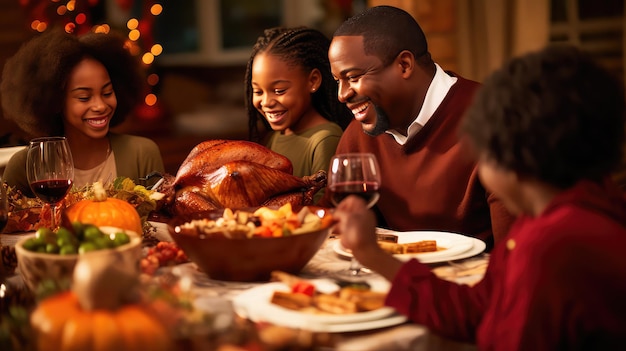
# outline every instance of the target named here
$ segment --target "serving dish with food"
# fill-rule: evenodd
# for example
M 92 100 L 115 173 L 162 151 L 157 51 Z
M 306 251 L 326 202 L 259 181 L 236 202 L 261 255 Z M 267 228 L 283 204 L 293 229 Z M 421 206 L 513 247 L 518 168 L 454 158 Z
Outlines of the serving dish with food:
M 167 225 L 172 238 L 194 263 L 212 279 L 231 281 L 268 281 L 273 270 L 280 270 L 297 274 L 315 254 L 326 239 L 333 224 L 332 215 L 328 209 L 312 206 L 304 206 L 300 208 L 294 208 L 288 203 L 278 208 L 262 207 L 251 209 L 232 210 L 228 209 L 196 213 L 186 216 L 178 216 Z

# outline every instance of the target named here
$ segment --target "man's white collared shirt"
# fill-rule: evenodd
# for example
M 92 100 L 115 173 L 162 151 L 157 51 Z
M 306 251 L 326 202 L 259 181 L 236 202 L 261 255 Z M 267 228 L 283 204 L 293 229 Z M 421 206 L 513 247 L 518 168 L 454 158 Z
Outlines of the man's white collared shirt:
M 405 136 L 395 130 L 389 130 L 385 132 L 391 134 L 399 145 L 403 145 L 412 137 L 417 134 L 432 116 L 448 93 L 450 89 L 457 81 L 457 77 L 453 77 L 449 75 L 436 63 L 436 72 L 427 92 L 421 109 L 418 115 L 408 128 L 407 132 L 407 136 Z

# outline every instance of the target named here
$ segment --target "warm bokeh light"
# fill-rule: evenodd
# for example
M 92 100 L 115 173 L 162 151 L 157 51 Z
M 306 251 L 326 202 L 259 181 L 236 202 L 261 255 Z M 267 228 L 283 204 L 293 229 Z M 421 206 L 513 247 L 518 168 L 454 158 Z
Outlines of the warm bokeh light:
M 152 15 L 156 16 L 160 14 L 162 14 L 161 13 L 163 9 L 162 5 L 158 4 L 155 4 L 151 7 L 150 11 Z
M 67 23 L 64 28 L 67 33 L 73 33 L 76 28 L 76 24 L 72 22 L 68 23 Z
M 96 33 L 101 33 L 108 34 L 110 31 L 110 26 L 106 24 L 102 24 L 104 25 L 98 25 L 94 27 L 93 31 Z
M 144 64 L 149 65 L 153 63 L 154 59 L 154 55 L 153 55 L 150 53 L 145 53 L 142 57 L 142 61 Z
M 30 11 L 30 26 L 33 31 L 44 32 L 54 25 L 62 25 L 66 33 L 80 35 L 88 32 L 109 34 L 113 29 L 107 24 L 96 24 L 92 21 L 90 8 L 97 6 L 106 0 L 38 0 L 42 5 Z M 133 56 L 141 60 L 147 71 L 152 71 L 151 67 L 157 56 L 162 55 L 164 50 L 162 44 L 156 44 L 153 31 L 154 17 L 162 14 L 164 9 L 162 4 L 152 2 L 142 2 L 141 9 L 141 15 L 136 18 L 130 18 L 125 22 L 128 30 L 125 46 Z M 159 118 L 163 111 L 157 96 L 152 90 L 160 83 L 160 75 L 148 72 L 145 83 L 147 89 L 144 100 L 143 111 L 140 117 L 144 119 Z M 21 6 L 28 7 L 35 0 L 17 0 Z M 123 3 L 132 4 L 132 0 Z M 55 15 L 60 17 L 55 19 Z
M 149 94 L 147 94 L 144 100 L 146 105 L 150 106 L 154 106 L 155 105 L 157 101 L 157 97 L 155 94 L 151 93 Z
M 153 73 L 149 75 L 148 75 L 147 79 L 147 83 L 151 86 L 155 86 L 157 85 L 159 81 L 159 77 L 157 74 Z
M 137 41 L 140 37 L 140 33 L 139 31 L 135 29 L 136 30 L 131 30 L 128 34 L 128 38 L 133 41 Z
M 48 26 L 46 22 L 41 21 L 37 24 L 36 29 L 39 32 L 44 32 L 47 28 Z
M 76 23 L 80 25 L 85 23 L 87 19 L 87 16 L 83 13 L 79 13 L 76 17 L 75 19 Z
M 160 44 L 156 44 L 154 45 L 153 45 L 150 51 L 154 56 L 158 56 L 162 53 L 163 49 L 161 45 Z
M 126 22 L 128 23 L 126 24 L 128 29 L 131 30 L 137 29 L 139 22 L 137 19 L 133 18 L 132 18 Z

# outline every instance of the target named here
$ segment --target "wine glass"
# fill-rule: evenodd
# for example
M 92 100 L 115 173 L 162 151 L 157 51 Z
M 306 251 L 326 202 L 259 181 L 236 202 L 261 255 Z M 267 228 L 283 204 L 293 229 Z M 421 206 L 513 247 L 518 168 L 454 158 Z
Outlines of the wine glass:
M 8 222 L 8 200 L 7 196 L 8 196 L 5 188 L 5 184 L 3 183 L 1 177 L 0 180 L 0 232 L 1 234 Z
M 338 154 L 331 158 L 328 182 L 328 189 L 330 192 L 330 199 L 336 207 L 344 198 L 350 195 L 355 195 L 364 199 L 367 203 L 367 207 L 370 208 L 376 203 L 379 197 L 379 188 L 381 184 L 381 179 L 379 167 L 376 157 L 370 153 L 349 153 L 345 154 Z M 350 267 L 348 272 L 340 273 L 344 278 L 353 278 L 358 275 L 362 274 L 362 267 L 356 259 L 352 258 Z
M 27 155 L 27 176 L 30 187 L 34 194 L 44 202 L 50 204 L 52 214 L 51 223 L 52 230 L 57 229 L 56 216 L 56 212 L 58 203 L 65 198 L 70 189 L 73 182 L 74 172 L 73 160 L 69 146 L 65 137 L 45 137 L 34 139 L 30 141 Z

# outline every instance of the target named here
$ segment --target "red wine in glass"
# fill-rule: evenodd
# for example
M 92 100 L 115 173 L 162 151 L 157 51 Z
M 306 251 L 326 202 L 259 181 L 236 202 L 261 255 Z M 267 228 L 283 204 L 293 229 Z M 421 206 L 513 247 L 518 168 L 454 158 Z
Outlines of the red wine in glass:
M 350 195 L 355 195 L 364 199 L 367 203 L 368 208 L 373 206 L 377 201 L 379 197 L 378 189 L 380 185 L 376 182 L 349 181 L 351 182 L 335 183 L 330 186 L 331 200 L 336 206 L 345 198 Z
M 335 154 L 331 160 L 328 175 L 328 188 L 331 200 L 336 206 L 349 195 L 355 195 L 364 199 L 367 203 L 367 207 L 370 208 L 378 201 L 379 195 L 379 188 L 381 184 L 381 177 L 378 163 L 375 155 L 368 153 L 347 153 L 345 154 Z M 362 266 L 353 256 L 350 267 L 347 271 L 337 274 L 340 278 L 350 280 L 359 279 L 362 274 Z
M 72 184 L 72 180 L 66 179 L 51 179 L 49 180 L 43 180 L 32 182 L 30 186 L 34 194 L 44 202 L 52 204 L 57 203 L 63 199 L 70 189 Z
M 56 219 L 56 212 L 58 206 L 69 191 L 73 183 L 74 171 L 73 161 L 69 145 L 65 137 L 46 137 L 42 138 L 37 138 L 30 141 L 27 156 L 27 176 L 32 192 L 42 201 L 51 205 L 51 229 L 55 230 L 57 226 Z

